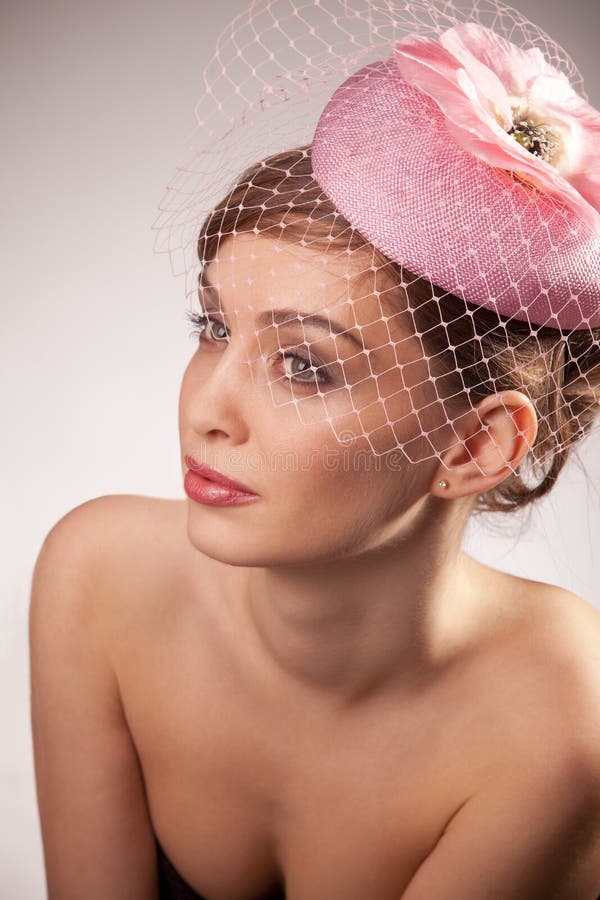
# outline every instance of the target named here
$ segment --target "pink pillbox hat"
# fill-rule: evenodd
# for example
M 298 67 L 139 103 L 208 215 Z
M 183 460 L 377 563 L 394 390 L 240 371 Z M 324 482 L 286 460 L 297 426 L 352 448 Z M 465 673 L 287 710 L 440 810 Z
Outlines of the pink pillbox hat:
M 466 301 L 495 311 L 504 316 L 563 329 L 600 326 L 600 236 L 592 226 L 560 199 L 471 153 L 455 140 L 440 106 L 429 95 L 405 81 L 393 56 L 369 64 L 354 72 L 332 95 L 319 118 L 312 144 L 312 161 L 315 178 L 336 207 L 361 234 L 388 257 Z

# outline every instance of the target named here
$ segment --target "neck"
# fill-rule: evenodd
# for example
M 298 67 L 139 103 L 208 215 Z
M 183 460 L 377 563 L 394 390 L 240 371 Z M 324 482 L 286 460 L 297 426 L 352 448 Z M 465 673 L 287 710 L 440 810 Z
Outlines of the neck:
M 402 528 L 389 524 L 385 534 L 373 535 L 371 545 L 347 557 L 299 566 L 254 567 L 243 570 L 244 583 L 239 595 L 240 611 L 262 658 L 281 675 L 320 693 L 324 691 L 342 705 L 353 705 L 366 696 L 392 685 L 414 685 L 440 667 L 463 641 L 474 608 L 469 606 L 475 562 L 459 549 L 465 520 L 456 504 L 431 497 L 402 518 Z M 439 510 L 424 509 L 429 500 L 439 506 Z

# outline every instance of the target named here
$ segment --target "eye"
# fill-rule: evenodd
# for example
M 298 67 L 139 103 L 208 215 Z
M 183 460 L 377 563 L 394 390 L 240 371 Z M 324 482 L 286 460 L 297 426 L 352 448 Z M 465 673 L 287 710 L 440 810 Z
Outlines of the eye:
M 217 319 L 206 316 L 205 319 L 207 319 L 210 326 L 210 333 L 211 339 L 214 339 L 218 341 L 226 340 L 228 338 L 227 327 Z
M 309 359 L 303 355 L 286 350 L 282 350 L 274 355 L 274 359 L 282 361 L 286 380 L 291 384 L 306 387 L 315 387 L 332 383 L 333 379 L 326 366 L 316 359 Z M 199 346 L 205 343 L 226 343 L 229 338 L 225 324 L 219 320 L 205 313 L 199 314 L 186 309 L 185 315 L 188 321 L 197 326 L 189 331 L 189 336 L 198 335 Z
M 332 380 L 324 366 L 312 361 L 301 355 L 284 351 L 277 355 L 283 360 L 286 376 L 292 381 L 309 385 L 313 385 L 329 383 Z M 285 366 L 288 362 L 291 364 L 289 369 Z M 299 367 L 294 371 L 295 364 Z M 303 375 L 309 377 L 301 377 Z
M 205 340 L 212 340 L 216 342 L 224 342 L 228 340 L 227 329 L 223 322 L 206 314 L 198 314 L 186 309 L 186 319 L 198 327 L 189 331 L 189 336 L 197 334 L 200 341 Z M 207 337 L 203 337 L 206 333 Z

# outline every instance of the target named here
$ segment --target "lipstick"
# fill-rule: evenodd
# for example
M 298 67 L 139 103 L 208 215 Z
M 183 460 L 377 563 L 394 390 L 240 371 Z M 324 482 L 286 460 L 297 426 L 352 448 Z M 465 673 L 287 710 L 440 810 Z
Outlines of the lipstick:
M 185 462 L 189 469 L 185 476 L 184 487 L 186 493 L 191 499 L 206 505 L 237 505 L 249 503 L 260 499 L 260 496 L 242 484 L 215 470 L 205 464 L 199 463 L 192 457 L 185 455 Z

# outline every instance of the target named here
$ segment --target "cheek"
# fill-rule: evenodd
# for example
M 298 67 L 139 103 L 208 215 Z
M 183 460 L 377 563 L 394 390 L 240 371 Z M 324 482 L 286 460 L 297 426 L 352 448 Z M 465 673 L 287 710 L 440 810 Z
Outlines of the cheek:
M 351 509 L 358 499 L 361 504 L 377 505 L 389 489 L 389 477 L 376 470 L 377 458 L 363 452 L 359 453 L 344 446 L 337 441 L 328 424 L 316 426 L 300 424 L 296 422 L 293 426 L 276 429 L 273 423 L 267 430 L 271 439 L 276 432 L 282 436 L 275 446 L 271 440 L 269 444 L 273 453 L 272 459 L 286 460 L 285 465 L 278 465 L 275 473 L 292 505 L 322 511 L 327 516 L 346 506 Z
M 314 505 L 338 520 L 347 519 L 354 522 L 379 521 L 385 520 L 413 504 L 423 493 L 431 476 L 431 464 L 426 465 L 409 462 L 402 453 L 396 452 L 388 457 L 329 444 L 315 460 L 305 484 L 299 485 L 299 489 L 306 496 L 310 495 Z
M 190 369 L 191 363 L 188 363 L 181 380 L 178 399 L 178 403 L 179 425 L 181 426 L 191 389 L 191 384 Z
M 178 402 L 180 415 L 186 411 L 202 393 L 206 379 L 205 375 L 206 369 L 203 375 L 203 359 L 197 349 L 192 355 L 185 368 L 181 379 Z

